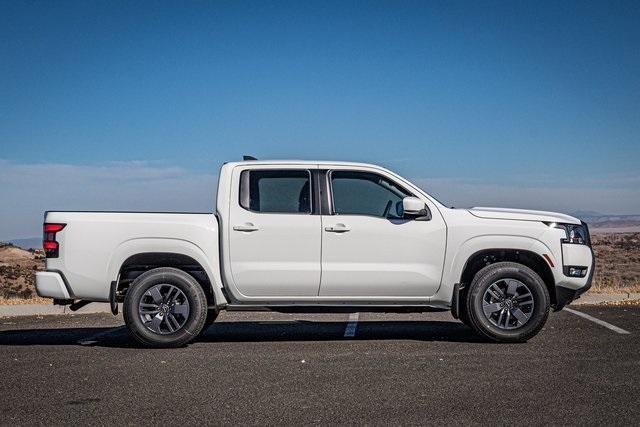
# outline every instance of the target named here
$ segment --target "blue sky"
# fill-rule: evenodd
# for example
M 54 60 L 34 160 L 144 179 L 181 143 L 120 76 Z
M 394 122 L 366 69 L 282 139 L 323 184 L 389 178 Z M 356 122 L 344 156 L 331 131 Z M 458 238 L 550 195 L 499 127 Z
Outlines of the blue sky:
M 284 158 L 357 160 L 382 164 L 416 181 L 442 199 L 458 206 L 492 205 L 572 211 L 591 210 L 619 214 L 640 212 L 640 2 L 426 2 L 371 1 L 365 2 L 131 2 L 106 1 L 4 2 L 0 5 L 0 240 L 38 235 L 44 209 L 132 209 L 211 210 L 216 174 L 221 163 L 249 153 L 261 158 Z

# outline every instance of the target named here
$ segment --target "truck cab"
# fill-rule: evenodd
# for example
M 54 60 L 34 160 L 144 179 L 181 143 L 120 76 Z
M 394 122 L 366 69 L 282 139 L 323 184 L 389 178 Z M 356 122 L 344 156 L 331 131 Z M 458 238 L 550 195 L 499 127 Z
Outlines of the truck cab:
M 221 236 L 228 245 L 222 247 L 224 278 L 236 302 L 247 303 L 280 302 L 309 303 L 427 303 L 440 287 L 446 247 L 446 224 L 436 204 L 411 185 L 383 170 L 364 165 L 341 163 L 328 164 L 251 162 L 226 164 L 222 169 L 220 186 L 228 190 L 218 194 L 218 210 Z M 403 200 L 409 197 L 417 199 L 420 206 L 419 212 L 404 212 Z

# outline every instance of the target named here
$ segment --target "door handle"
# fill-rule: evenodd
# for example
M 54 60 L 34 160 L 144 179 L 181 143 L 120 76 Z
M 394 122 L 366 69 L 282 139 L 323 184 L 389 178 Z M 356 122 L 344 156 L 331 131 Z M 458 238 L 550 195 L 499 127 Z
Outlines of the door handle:
M 325 226 L 325 231 L 329 232 L 342 233 L 350 231 L 350 228 L 343 224 L 339 223 L 334 226 L 326 227 Z
M 256 231 L 260 229 L 251 223 L 244 223 L 246 224 L 233 226 L 233 230 L 237 231 L 250 232 Z

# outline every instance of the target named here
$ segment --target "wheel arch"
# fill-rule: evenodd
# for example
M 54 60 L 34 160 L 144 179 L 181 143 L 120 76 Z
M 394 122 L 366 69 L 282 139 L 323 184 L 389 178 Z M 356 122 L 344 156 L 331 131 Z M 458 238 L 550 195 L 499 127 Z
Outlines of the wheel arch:
M 173 267 L 185 271 L 194 277 L 202 287 L 206 294 L 209 304 L 221 305 L 226 303 L 221 287 L 219 270 L 210 264 L 207 257 L 202 249 L 190 242 L 178 239 L 136 239 L 125 242 L 116 249 L 109 264 L 109 278 L 117 282 L 116 289 L 117 300 L 121 300 L 131 282 L 138 276 L 146 271 L 160 267 Z M 217 256 L 213 259 L 218 260 Z
M 445 260 L 441 285 L 436 294 L 431 297 L 431 302 L 451 309 L 457 302 L 456 298 L 461 278 L 471 259 L 477 254 L 483 251 L 490 251 L 505 250 L 525 252 L 532 252 L 540 256 L 547 253 L 555 264 L 557 258 L 553 250 L 548 247 L 544 242 L 532 236 L 518 235 L 509 235 L 483 234 L 474 236 L 460 242 L 454 235 L 450 239 L 451 243 L 447 245 L 447 254 Z M 555 279 L 548 281 L 555 286 Z M 555 289 L 552 293 L 555 299 Z
M 543 256 L 531 250 L 508 248 L 487 248 L 477 251 L 470 256 L 466 261 L 459 277 L 459 282 L 461 291 L 460 300 L 463 300 L 465 293 L 474 277 L 481 269 L 489 265 L 499 262 L 513 262 L 521 264 L 531 269 L 539 275 L 548 289 L 552 305 L 556 305 L 555 279 L 552 271 L 549 265 Z

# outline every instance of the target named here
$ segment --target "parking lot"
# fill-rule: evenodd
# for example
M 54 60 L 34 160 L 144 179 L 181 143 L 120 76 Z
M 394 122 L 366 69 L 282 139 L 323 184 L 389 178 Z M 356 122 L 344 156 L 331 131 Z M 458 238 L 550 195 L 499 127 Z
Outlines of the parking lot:
M 607 323 L 600 324 L 571 312 L 552 313 L 543 331 L 528 343 L 513 345 L 487 343 L 447 313 L 417 314 L 333 314 L 223 313 L 201 339 L 185 348 L 154 350 L 138 348 L 118 317 L 103 314 L 8 318 L 0 319 L 0 365 L 2 369 L 0 409 L 0 424 L 210 423 L 215 424 L 505 424 L 528 422 L 544 424 L 640 424 L 640 305 L 630 306 L 581 306 L 575 310 Z

